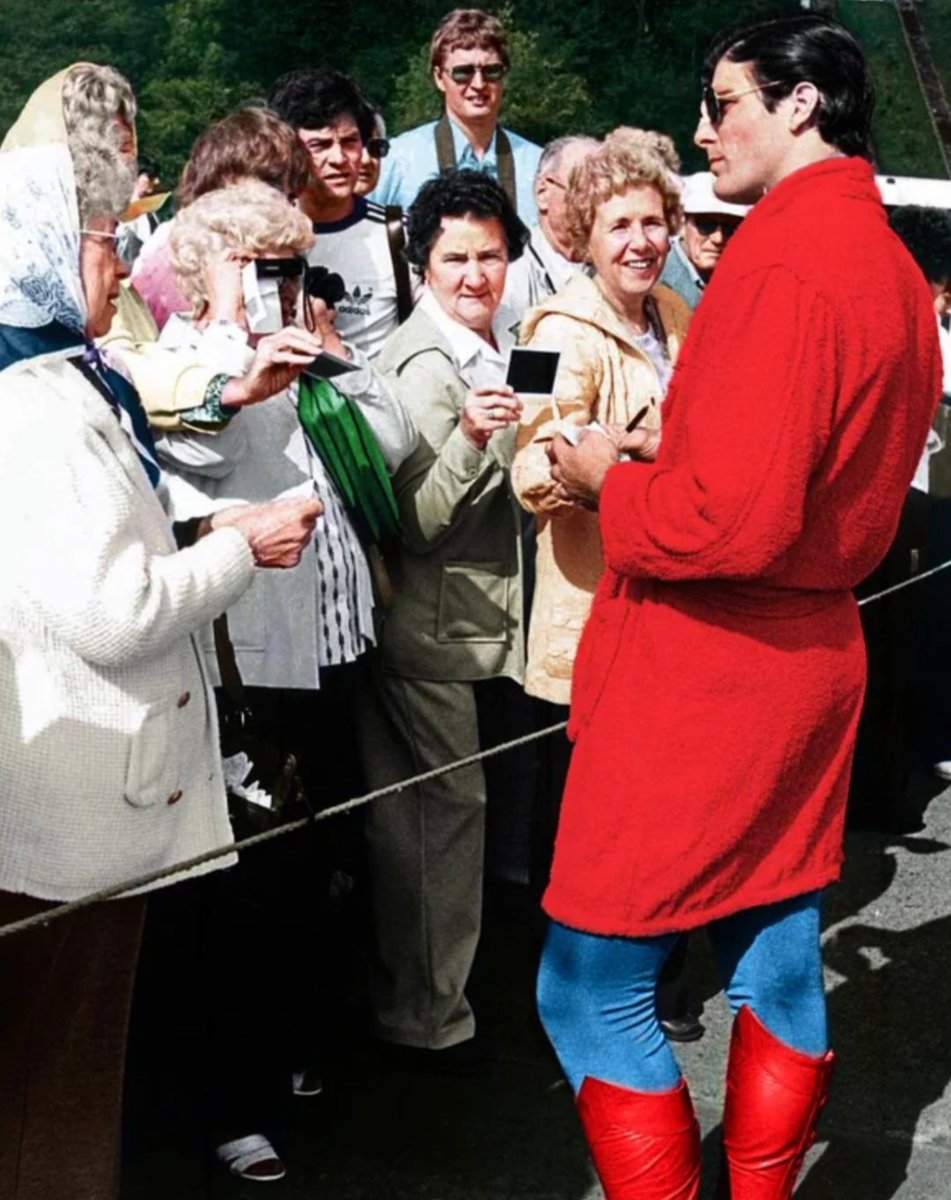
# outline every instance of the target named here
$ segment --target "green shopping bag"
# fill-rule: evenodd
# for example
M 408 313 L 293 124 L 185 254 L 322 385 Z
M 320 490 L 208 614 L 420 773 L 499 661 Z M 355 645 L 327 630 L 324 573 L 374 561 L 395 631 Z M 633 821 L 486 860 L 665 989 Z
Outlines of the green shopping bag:
M 304 373 L 299 378 L 298 412 L 304 430 L 337 488 L 363 544 L 380 545 L 398 536 L 400 528 L 398 509 L 388 470 L 375 436 L 360 408 L 352 399 L 342 394 L 329 381 Z

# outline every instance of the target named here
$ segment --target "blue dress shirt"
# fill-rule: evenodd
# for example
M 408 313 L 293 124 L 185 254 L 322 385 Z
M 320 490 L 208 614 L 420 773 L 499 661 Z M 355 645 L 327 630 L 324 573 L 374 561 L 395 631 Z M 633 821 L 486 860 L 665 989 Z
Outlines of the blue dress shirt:
M 380 182 L 369 198 L 383 205 L 398 205 L 405 209 L 409 207 L 423 183 L 439 173 L 435 136 L 437 122 L 433 121 L 402 133 L 391 142 L 390 151 L 384 162 Z M 516 206 L 519 215 L 528 226 L 537 220 L 534 183 L 542 148 L 506 128 L 513 154 L 516 188 Z M 457 167 L 484 171 L 498 179 L 497 133 L 484 157 L 480 160 L 464 132 L 450 118 Z

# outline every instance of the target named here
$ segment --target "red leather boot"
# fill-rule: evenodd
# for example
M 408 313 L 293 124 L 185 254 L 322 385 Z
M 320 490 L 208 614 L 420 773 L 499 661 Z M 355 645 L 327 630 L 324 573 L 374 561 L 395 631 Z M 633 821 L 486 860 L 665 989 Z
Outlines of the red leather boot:
M 815 1122 L 826 1101 L 835 1055 L 831 1050 L 819 1058 L 805 1054 L 777 1039 L 762 1023 L 747 1005 L 741 1008 L 734 1022 L 729 1056 L 723 1134 L 728 1180 L 721 1175 L 717 1200 L 790 1200 L 805 1154 L 815 1139 Z
M 587 1076 L 578 1094 L 577 1103 L 585 1133 L 607 1200 L 698 1200 L 700 1193 L 700 1135 L 691 1100 L 684 1079 L 672 1090 L 661 1092 L 640 1092 Z

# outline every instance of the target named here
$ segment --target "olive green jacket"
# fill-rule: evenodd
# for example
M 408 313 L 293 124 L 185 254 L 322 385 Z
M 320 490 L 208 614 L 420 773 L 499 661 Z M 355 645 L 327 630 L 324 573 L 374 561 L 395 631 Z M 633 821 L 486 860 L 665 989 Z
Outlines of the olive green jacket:
M 464 435 L 460 423 L 467 387 L 457 372 L 449 344 L 425 313 L 417 309 L 385 345 L 377 365 L 402 401 L 419 432 L 419 444 L 393 478 L 403 526 L 403 541 L 389 560 L 396 596 L 382 626 L 381 649 L 384 670 L 409 678 L 468 681 L 503 675 L 520 680 L 524 669 L 520 513 L 511 491 L 509 469 L 514 450 L 515 428 L 495 433 L 484 452 L 474 447 Z

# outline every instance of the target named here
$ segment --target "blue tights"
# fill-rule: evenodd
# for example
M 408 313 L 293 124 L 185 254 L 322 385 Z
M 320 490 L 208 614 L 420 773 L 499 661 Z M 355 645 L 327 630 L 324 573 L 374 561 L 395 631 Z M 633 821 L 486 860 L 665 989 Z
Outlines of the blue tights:
M 641 1091 L 660 1091 L 675 1087 L 680 1079 L 679 1067 L 656 1016 L 655 993 L 659 974 L 678 934 L 639 938 L 594 935 L 551 922 L 537 979 L 540 1017 L 575 1093 L 587 1075 Z M 828 1049 L 826 1014 L 820 947 L 820 891 L 779 903 L 743 911 L 707 926 L 732 1011 L 748 1004 L 774 1036 L 807 1054 L 819 1056 Z

